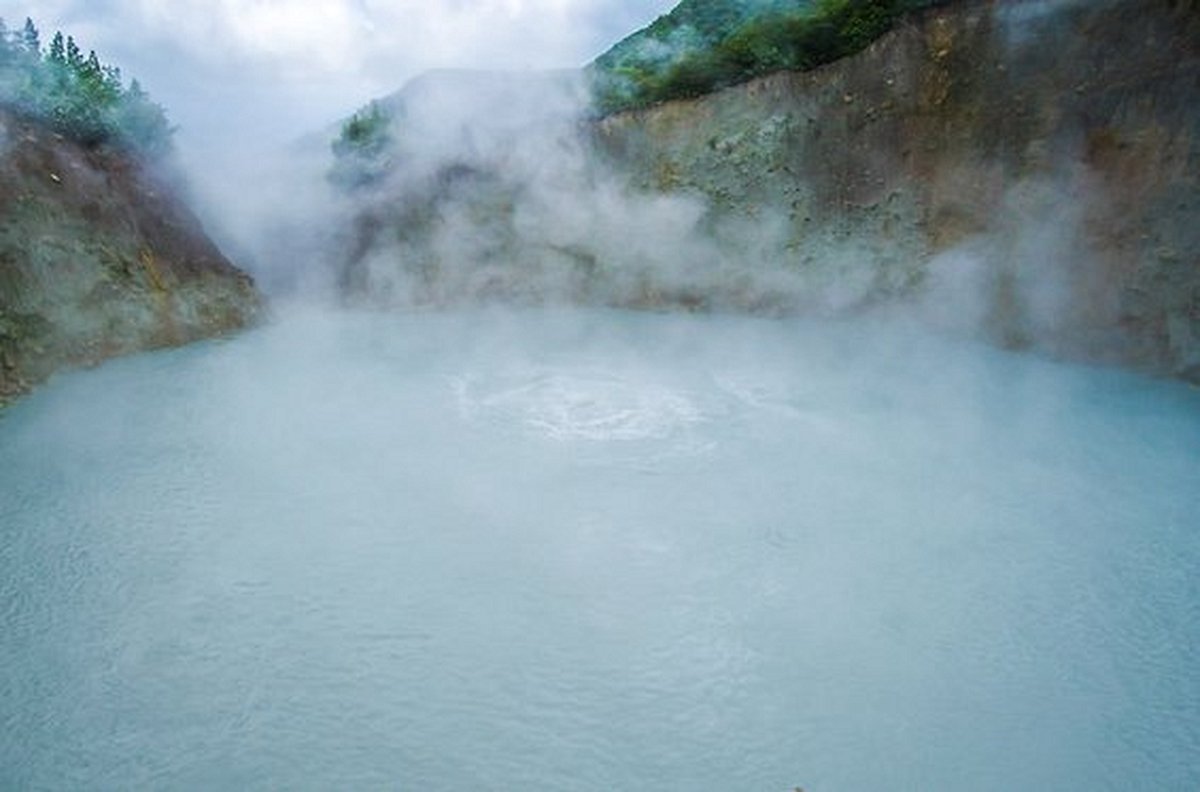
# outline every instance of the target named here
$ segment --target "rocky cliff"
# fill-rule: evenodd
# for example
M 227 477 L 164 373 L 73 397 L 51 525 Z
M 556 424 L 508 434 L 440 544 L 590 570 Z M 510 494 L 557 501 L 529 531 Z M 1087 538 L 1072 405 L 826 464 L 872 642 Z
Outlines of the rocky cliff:
M 347 292 L 385 302 L 441 302 L 481 297 L 538 301 L 562 299 L 627 306 L 834 314 L 880 308 L 910 313 L 952 331 L 1072 359 L 1115 363 L 1200 380 L 1200 5 L 1194 0 L 962 0 L 910 15 L 860 54 L 804 73 L 781 72 L 706 96 L 588 121 L 572 121 L 565 111 L 554 119 L 497 125 L 473 104 L 438 100 L 438 80 L 427 80 L 398 114 L 385 176 L 352 197 L 355 221 L 343 240 L 340 265 Z M 507 99 L 489 82 L 490 104 L 517 108 L 530 102 L 517 75 L 504 82 Z M 420 152 L 422 139 L 441 141 L 436 153 Z
M 595 132 L 600 147 L 643 191 L 704 196 L 712 228 L 735 221 L 759 225 L 769 253 L 759 264 L 799 276 L 784 303 L 848 307 L 898 298 L 945 326 L 1076 359 L 1116 362 L 1200 380 L 1200 4 L 1190 0 L 976 0 L 917 14 L 859 55 L 807 73 L 780 73 L 694 101 L 676 102 L 603 120 Z
M 114 149 L 79 144 L 47 130 L 44 126 L 0 109 L 0 400 L 18 394 L 59 368 L 96 363 L 112 356 L 214 336 L 249 323 L 261 306 L 252 279 L 235 268 L 205 235 L 199 223 L 162 179 L 136 160 Z

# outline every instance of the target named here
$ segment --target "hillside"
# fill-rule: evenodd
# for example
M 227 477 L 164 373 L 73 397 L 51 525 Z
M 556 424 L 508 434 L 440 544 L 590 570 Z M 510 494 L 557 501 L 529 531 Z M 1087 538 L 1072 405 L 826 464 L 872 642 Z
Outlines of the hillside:
M 652 65 L 664 65 L 690 54 L 712 47 L 752 18 L 783 13 L 800 13 L 811 9 L 817 0 L 684 0 L 666 14 L 659 17 L 646 27 L 627 36 L 595 60 L 596 65 L 607 70 L 637 69 Z
M 1122 363 L 1200 381 L 1200 239 L 1195 221 L 1200 207 L 1200 10 L 1194 2 L 1066 1 L 1057 3 L 965 2 L 934 11 L 884 37 L 862 53 L 814 71 L 778 73 L 704 98 L 614 116 L 599 123 L 596 144 L 642 191 L 707 198 L 706 224 L 717 229 L 757 227 L 763 267 L 795 278 L 784 303 L 851 309 L 874 304 L 902 305 L 948 330 L 1067 358 Z M 731 252 L 742 242 L 726 234 Z
M 334 256 L 347 297 L 397 307 L 487 299 L 521 302 L 564 301 L 643 308 L 841 315 L 871 310 L 898 311 L 956 334 L 1071 359 L 1115 363 L 1200 380 L 1200 240 L 1195 219 L 1200 208 L 1200 50 L 1200 15 L 1194 2 L 1118 0 L 1032 4 L 1008 0 L 963 0 L 918 14 L 856 54 L 815 69 L 779 71 L 708 95 L 582 121 L 584 109 L 536 123 L 497 126 L 489 113 L 447 113 L 439 95 L 490 94 L 496 104 L 518 108 L 545 101 L 545 89 L 511 75 L 501 97 L 492 78 L 479 75 L 428 81 L 407 92 L 423 123 L 389 117 L 382 122 L 375 177 L 344 195 L 350 218 Z
M 647 106 L 674 99 L 694 97 L 782 70 L 807 70 L 857 53 L 899 23 L 909 13 L 955 0 L 684 0 L 670 12 L 613 46 L 588 67 L 597 112 L 604 114 Z
M 73 41 L 57 35 L 48 50 L 42 47 L 31 22 L 22 33 L 0 36 L 0 255 L 0 402 L 19 394 L 61 368 L 93 364 L 112 356 L 211 337 L 248 324 L 261 308 L 252 280 L 224 257 L 177 194 L 175 181 L 162 175 L 169 170 L 170 133 L 163 114 L 135 84 L 124 88 L 117 70 L 101 66 L 94 54 L 82 59 Z

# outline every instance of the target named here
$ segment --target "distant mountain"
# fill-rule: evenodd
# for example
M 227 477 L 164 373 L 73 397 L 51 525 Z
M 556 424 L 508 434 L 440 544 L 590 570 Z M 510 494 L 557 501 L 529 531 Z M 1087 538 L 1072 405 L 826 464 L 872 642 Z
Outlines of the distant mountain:
M 395 92 L 368 104 L 342 123 L 333 140 L 334 166 L 329 176 L 336 185 L 350 189 L 371 186 L 402 169 L 409 176 L 431 173 L 446 165 L 494 160 L 511 139 L 577 117 L 587 102 L 586 86 L 578 70 L 481 71 L 464 69 L 441 69 L 424 72 Z

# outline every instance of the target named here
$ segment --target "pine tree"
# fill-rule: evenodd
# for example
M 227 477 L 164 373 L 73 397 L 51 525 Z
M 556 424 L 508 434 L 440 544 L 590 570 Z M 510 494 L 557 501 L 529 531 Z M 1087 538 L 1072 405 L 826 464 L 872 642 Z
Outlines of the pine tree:
M 32 19 L 27 17 L 21 35 L 21 42 L 24 49 L 31 54 L 40 54 L 41 50 L 40 39 L 39 33 Z
M 84 62 L 80 49 L 72 37 L 68 35 L 66 46 L 66 63 L 74 72 L 79 73 L 82 69 Z
M 54 64 L 62 65 L 66 65 L 66 58 L 64 41 L 62 31 L 57 31 L 53 37 L 46 56 L 48 61 Z
M 82 71 L 81 76 L 84 90 L 91 102 L 106 116 L 114 111 L 121 97 L 121 86 L 118 71 L 102 64 L 93 49 L 89 54 Z
M 103 70 L 95 51 L 91 50 L 86 60 L 81 68 L 81 74 L 85 79 L 90 80 L 100 81 L 103 75 Z
M 22 29 L 13 34 L 0 19 L 0 105 L 45 122 L 58 132 L 86 145 L 116 145 L 151 159 L 158 159 L 170 153 L 173 131 L 162 108 L 152 101 L 135 80 L 126 91 L 119 69 L 102 63 L 95 51 L 89 51 L 86 57 L 73 37 L 56 32 L 43 54 L 38 29 L 30 18 Z
M 122 96 L 117 112 L 116 128 L 123 141 L 137 150 L 152 158 L 162 158 L 171 151 L 171 137 L 173 130 L 168 121 L 162 108 L 151 100 L 137 79 L 133 79 L 128 89 Z
M 105 65 L 102 67 L 103 73 L 103 79 L 107 88 L 115 96 L 119 97 L 123 90 L 123 83 L 121 71 L 119 67 Z

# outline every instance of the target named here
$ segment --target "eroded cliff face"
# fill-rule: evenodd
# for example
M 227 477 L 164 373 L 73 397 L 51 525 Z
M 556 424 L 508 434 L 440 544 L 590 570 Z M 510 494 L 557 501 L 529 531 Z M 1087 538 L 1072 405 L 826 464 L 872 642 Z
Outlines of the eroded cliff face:
M 908 313 L 947 330 L 1076 360 L 1114 363 L 1200 380 L 1200 4 L 1195 0 L 961 0 L 911 17 L 860 54 L 807 73 L 780 73 L 707 96 L 592 121 L 579 121 L 584 106 L 520 75 L 431 77 L 397 95 L 393 146 L 373 186 L 350 197 L 352 221 L 340 241 L 339 266 L 346 293 L 379 303 L 406 305 L 488 299 L 528 302 L 562 300 L 636 307 L 833 314 L 882 309 Z M 486 93 L 488 102 L 462 101 L 464 83 Z
M 945 327 L 1074 359 L 1114 362 L 1200 381 L 1200 5 L 1193 0 L 981 0 L 957 4 L 912 18 L 859 55 L 808 73 L 781 73 L 694 101 L 676 102 L 603 120 L 594 133 L 598 148 L 644 192 L 703 196 L 710 229 L 757 224 L 766 250 L 757 264 L 794 276 L 780 299 L 789 307 L 811 305 L 837 309 L 885 302 L 902 303 Z
M 215 336 L 248 324 L 262 306 L 251 278 L 235 268 L 205 235 L 199 222 L 150 171 L 118 152 L 81 146 L 0 109 L 0 400 L 19 394 L 59 368 L 92 364 L 113 356 Z

